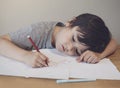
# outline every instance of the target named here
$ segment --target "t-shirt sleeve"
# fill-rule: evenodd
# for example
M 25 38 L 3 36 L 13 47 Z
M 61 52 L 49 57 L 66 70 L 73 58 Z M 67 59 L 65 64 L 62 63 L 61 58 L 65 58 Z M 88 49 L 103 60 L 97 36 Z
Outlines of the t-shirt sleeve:
M 31 37 L 32 27 L 30 26 L 26 27 L 20 29 L 15 32 L 13 32 L 9 33 L 11 39 L 14 44 L 24 49 L 31 50 L 32 48 L 32 44 L 31 46 L 30 42 L 27 37 L 29 34 Z
M 13 43 L 20 47 L 21 48 L 28 50 L 30 50 L 34 49 L 34 48 L 31 43 L 27 37 L 29 35 L 33 40 L 38 47 L 39 48 L 47 48 L 52 47 L 51 42 L 51 38 L 53 30 L 55 26 L 58 22 L 40 22 L 32 24 L 30 26 L 24 27 L 15 32 L 13 32 L 9 33 L 11 39 Z

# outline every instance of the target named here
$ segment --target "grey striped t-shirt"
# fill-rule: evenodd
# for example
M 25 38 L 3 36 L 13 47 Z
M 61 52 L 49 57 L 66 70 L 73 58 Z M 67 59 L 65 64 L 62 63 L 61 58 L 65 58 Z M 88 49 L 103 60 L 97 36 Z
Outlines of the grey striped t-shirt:
M 30 42 L 27 38 L 28 35 L 30 35 L 33 40 L 38 47 L 39 48 L 54 48 L 51 43 L 52 33 L 55 26 L 58 22 L 38 22 L 40 23 L 32 24 L 29 26 L 19 29 L 18 31 L 9 33 L 10 36 L 13 43 L 14 43 L 18 46 L 22 48 L 27 50 L 31 50 L 34 49 L 34 48 Z

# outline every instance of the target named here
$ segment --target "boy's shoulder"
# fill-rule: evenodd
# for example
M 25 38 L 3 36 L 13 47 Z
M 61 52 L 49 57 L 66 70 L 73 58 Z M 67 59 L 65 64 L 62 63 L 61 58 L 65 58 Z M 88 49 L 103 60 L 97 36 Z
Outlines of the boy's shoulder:
M 43 21 L 39 22 L 31 24 L 32 27 L 48 27 L 59 26 L 63 26 L 65 25 L 61 22 L 57 21 Z

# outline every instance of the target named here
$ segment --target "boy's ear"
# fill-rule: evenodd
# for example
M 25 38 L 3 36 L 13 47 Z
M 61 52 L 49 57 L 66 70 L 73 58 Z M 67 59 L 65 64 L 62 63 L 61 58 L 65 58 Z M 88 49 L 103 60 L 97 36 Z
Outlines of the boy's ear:
M 66 27 L 71 27 L 71 22 L 77 19 L 75 18 L 77 17 L 73 17 L 72 19 L 67 21 L 65 24 Z
M 66 27 L 70 27 L 70 23 L 68 22 L 66 23 L 65 24 Z

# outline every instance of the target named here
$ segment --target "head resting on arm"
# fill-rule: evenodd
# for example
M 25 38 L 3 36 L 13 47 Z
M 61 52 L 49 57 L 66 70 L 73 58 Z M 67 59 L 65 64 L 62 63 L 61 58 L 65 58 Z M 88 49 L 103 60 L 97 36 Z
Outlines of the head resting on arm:
M 108 28 L 105 24 L 103 20 L 99 17 L 95 15 L 87 13 L 83 14 L 82 14 L 74 18 L 73 20 L 69 21 L 69 27 L 73 27 L 77 26 L 79 27 L 79 31 L 78 29 L 77 31 L 83 34 L 79 36 L 78 37 L 79 42 L 89 47 L 88 49 L 95 52 L 102 52 L 106 47 L 111 39 L 111 34 Z

